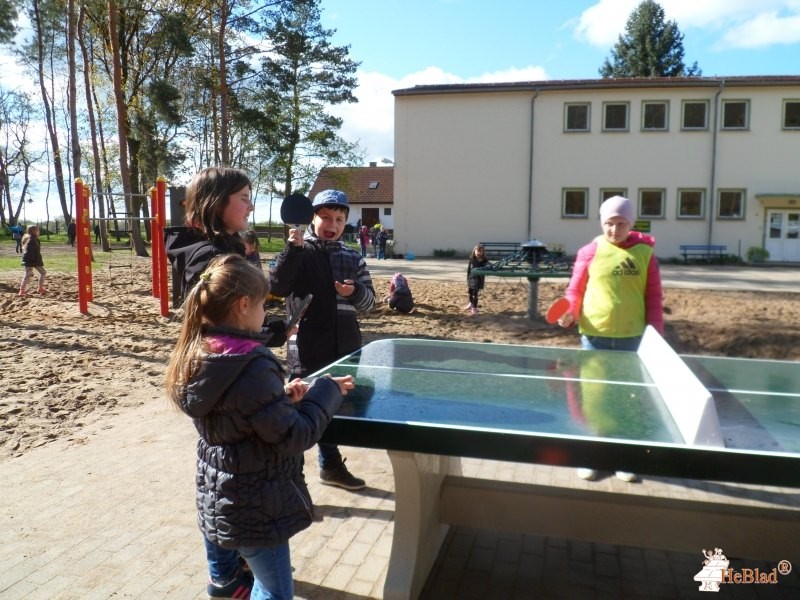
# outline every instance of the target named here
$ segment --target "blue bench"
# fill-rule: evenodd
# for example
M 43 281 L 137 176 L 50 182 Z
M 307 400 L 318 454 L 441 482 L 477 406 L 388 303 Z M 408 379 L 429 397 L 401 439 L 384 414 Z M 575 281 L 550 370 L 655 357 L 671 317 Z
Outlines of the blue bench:
M 727 252 L 727 245 L 680 245 L 680 250 L 686 264 L 689 259 L 695 259 L 708 261 L 717 260 L 722 264 L 724 256 Z

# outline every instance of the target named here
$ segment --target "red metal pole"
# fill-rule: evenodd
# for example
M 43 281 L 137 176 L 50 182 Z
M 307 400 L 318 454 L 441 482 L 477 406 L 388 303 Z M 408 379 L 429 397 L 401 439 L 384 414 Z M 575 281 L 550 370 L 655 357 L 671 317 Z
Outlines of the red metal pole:
M 159 286 L 160 296 L 161 316 L 165 317 L 169 316 L 169 307 L 168 303 L 169 297 L 167 275 L 167 257 L 165 248 L 164 231 L 166 224 L 165 195 L 166 195 L 166 179 L 162 176 L 157 179 L 158 220 L 158 236 L 152 241 L 159 246 Z
M 157 241 L 160 236 L 160 230 L 158 214 L 159 212 L 159 207 L 157 195 L 157 187 L 150 187 L 151 213 L 153 217 L 151 228 L 152 248 L 151 276 L 152 278 L 152 296 L 157 299 L 160 295 L 159 284 L 159 266 L 160 247 Z
M 93 275 L 92 268 L 93 256 L 91 242 L 89 206 L 90 206 L 90 188 L 87 186 L 83 186 L 84 200 L 83 208 L 84 220 L 82 225 L 85 239 L 85 263 L 88 287 L 88 300 L 93 302 Z
M 85 248 L 86 237 L 84 233 L 83 211 L 84 201 L 83 184 L 82 179 L 76 178 L 74 185 L 74 191 L 76 203 L 76 216 L 78 220 L 76 224 L 78 284 L 79 310 L 81 314 L 88 315 L 88 298 L 87 291 L 89 286 L 86 279 L 85 262 L 86 253 Z

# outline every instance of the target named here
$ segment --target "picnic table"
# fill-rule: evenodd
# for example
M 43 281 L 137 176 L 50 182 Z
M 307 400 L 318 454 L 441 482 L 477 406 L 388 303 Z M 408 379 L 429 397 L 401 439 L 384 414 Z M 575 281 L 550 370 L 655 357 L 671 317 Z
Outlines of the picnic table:
M 572 269 L 572 262 L 564 257 L 550 253 L 542 242 L 534 239 L 521 245 L 518 251 L 505 257 L 482 268 L 471 271 L 478 275 L 489 276 L 526 278 L 528 282 L 528 308 L 527 315 L 529 319 L 534 320 L 540 317 L 538 305 L 538 286 L 541 278 L 570 278 Z

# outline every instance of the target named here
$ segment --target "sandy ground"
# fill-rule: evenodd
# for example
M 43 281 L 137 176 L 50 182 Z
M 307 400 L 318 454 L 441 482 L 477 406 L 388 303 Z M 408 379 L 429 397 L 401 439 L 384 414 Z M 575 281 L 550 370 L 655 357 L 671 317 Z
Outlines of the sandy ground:
M 128 266 L 93 272 L 94 298 L 88 317 L 78 313 L 77 275 L 48 272 L 48 295 L 33 294 L 20 298 L 17 294 L 21 272 L 0 272 L 0 343 L 2 395 L 0 399 L 0 460 L 21 454 L 55 439 L 67 439 L 78 445 L 86 440 L 88 425 L 101 426 L 103 418 L 128 408 L 163 399 L 163 371 L 180 326 L 178 319 L 160 317 L 158 300 L 151 296 L 150 259 L 133 259 Z M 666 338 L 679 353 L 800 360 L 800 302 L 797 294 L 666 289 Z M 508 279 L 492 281 L 482 294 L 480 314 L 472 316 L 461 310 L 467 301 L 465 283 L 410 280 L 418 308 L 410 315 L 396 314 L 383 305 L 361 318 L 365 342 L 388 337 L 417 337 L 540 345 L 578 346 L 575 332 L 527 319 L 527 282 Z M 562 293 L 566 280 L 543 281 L 538 292 L 541 307 Z M 375 277 L 376 289 L 381 296 L 389 286 L 387 278 Z

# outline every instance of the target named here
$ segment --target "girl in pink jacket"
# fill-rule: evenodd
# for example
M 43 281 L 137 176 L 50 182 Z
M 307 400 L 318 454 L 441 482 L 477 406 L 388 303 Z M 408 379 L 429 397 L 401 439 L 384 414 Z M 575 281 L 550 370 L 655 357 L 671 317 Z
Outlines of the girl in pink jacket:
M 634 210 L 630 200 L 619 195 L 607 199 L 600 207 L 600 217 L 603 233 L 578 251 L 571 278 L 565 294 L 570 303 L 570 309 L 559 321 L 560 326 L 567 327 L 578 324 L 583 349 L 637 350 L 646 325 L 652 325 L 659 333 L 664 334 L 662 289 L 658 262 L 654 252 L 655 239 L 651 236 L 633 230 Z
M 637 351 L 646 325 L 652 325 L 660 334 L 664 334 L 662 287 L 657 259 L 654 253 L 655 239 L 651 236 L 633 231 L 634 209 L 629 199 L 615 195 L 603 202 L 600 209 L 600 219 L 603 233 L 578 251 L 566 294 L 571 309 L 557 321 L 563 328 L 578 324 L 583 349 Z M 578 476 L 587 480 L 595 480 L 598 474 L 595 469 L 579 468 Z M 636 481 L 636 475 L 626 471 L 616 471 L 616 477 L 627 482 Z

